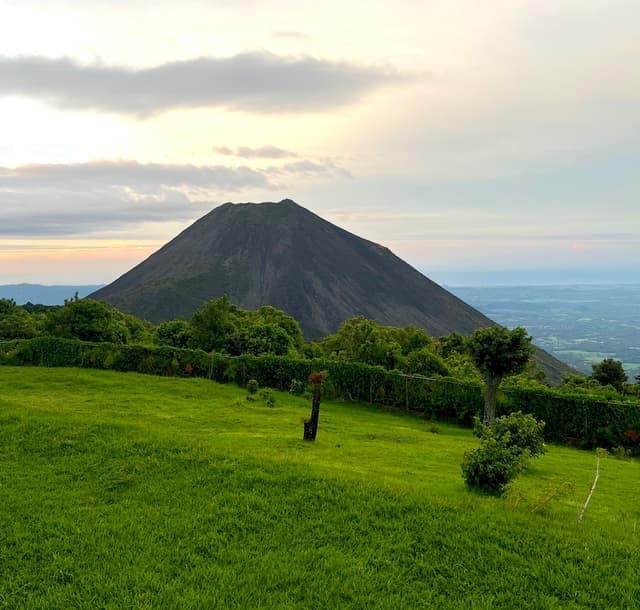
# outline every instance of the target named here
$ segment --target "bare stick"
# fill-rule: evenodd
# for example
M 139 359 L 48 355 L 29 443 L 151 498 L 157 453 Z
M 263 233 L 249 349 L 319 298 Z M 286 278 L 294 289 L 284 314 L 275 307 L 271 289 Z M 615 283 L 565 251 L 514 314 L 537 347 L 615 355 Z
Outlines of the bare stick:
M 586 500 L 578 516 L 577 521 L 579 523 L 581 522 L 584 514 L 591 498 L 595 489 L 599 476 L 599 468 L 600 456 L 597 457 L 596 470 L 595 477 L 590 491 Z

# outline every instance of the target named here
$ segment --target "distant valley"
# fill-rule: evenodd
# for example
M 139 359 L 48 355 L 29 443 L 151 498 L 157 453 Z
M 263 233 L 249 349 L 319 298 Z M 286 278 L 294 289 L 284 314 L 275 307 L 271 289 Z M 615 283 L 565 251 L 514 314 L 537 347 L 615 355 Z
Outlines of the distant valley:
M 508 327 L 521 326 L 526 327 L 537 345 L 584 373 L 591 373 L 591 365 L 605 358 L 614 358 L 622 361 L 630 381 L 640 372 L 640 284 L 621 284 L 615 285 L 523 286 L 473 287 L 446 287 L 453 293 L 491 318 Z

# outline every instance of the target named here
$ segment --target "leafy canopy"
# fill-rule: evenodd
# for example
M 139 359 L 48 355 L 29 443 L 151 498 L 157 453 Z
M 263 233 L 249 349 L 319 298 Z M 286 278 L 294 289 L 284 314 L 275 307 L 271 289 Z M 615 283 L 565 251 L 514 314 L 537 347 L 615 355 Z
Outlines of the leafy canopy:
M 596 380 L 599 384 L 605 386 L 610 385 L 619 391 L 623 391 L 623 386 L 627 380 L 627 376 L 625 372 L 621 361 L 608 358 L 602 361 L 601 363 L 592 365 L 592 378 Z
M 523 372 L 534 350 L 531 344 L 532 338 L 523 327 L 516 327 L 512 331 L 500 326 L 494 326 L 477 330 L 469 340 L 469 349 L 477 367 L 486 379 L 496 379 L 500 380 L 506 376 Z

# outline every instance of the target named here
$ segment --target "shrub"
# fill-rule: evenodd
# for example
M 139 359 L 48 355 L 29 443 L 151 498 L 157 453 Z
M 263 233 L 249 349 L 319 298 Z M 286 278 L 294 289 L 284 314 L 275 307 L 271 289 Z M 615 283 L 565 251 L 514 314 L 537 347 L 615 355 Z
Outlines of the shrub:
M 260 391 L 260 396 L 264 401 L 266 406 L 269 407 L 274 407 L 275 405 L 275 398 L 273 392 L 270 390 L 264 389 Z
M 528 450 L 532 458 L 544 454 L 544 442 L 543 433 L 545 422 L 539 422 L 531 415 L 518 411 L 507 416 L 503 416 L 493 421 L 487 426 L 482 426 L 477 416 L 474 421 L 474 433 L 482 439 L 491 437 L 501 440 L 505 440 L 509 446 L 519 448 L 521 452 Z
M 246 387 L 249 394 L 254 394 L 258 392 L 259 386 L 258 382 L 254 379 L 250 379 L 247 383 Z
M 295 395 L 300 396 L 305 393 L 306 385 L 304 382 L 299 380 L 293 379 L 290 386 L 289 391 L 290 393 Z
M 496 419 L 486 426 L 482 425 L 478 417 L 475 418 L 474 432 L 481 440 L 480 448 L 465 452 L 462 464 L 463 477 L 468 485 L 491 491 L 498 491 L 523 470 L 529 458 L 538 456 L 545 452 L 542 433 L 545 422 L 538 422 L 531 416 L 517 412 Z
M 618 446 L 613 449 L 611 453 L 616 459 L 623 460 L 630 460 L 632 456 L 632 451 L 622 446 Z
M 494 492 L 499 490 L 517 475 L 524 467 L 529 452 L 521 452 L 518 448 L 511 446 L 506 441 L 493 438 L 485 438 L 479 448 L 465 452 L 462 464 L 463 477 L 468 485 Z

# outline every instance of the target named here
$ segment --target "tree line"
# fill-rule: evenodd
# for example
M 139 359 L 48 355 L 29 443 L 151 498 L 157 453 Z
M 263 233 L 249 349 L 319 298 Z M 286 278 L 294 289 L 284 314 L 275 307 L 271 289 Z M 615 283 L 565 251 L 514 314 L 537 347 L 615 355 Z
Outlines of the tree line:
M 346 320 L 335 334 L 313 342 L 306 342 L 297 319 L 269 305 L 254 311 L 238 308 L 225 296 L 205 302 L 188 320 L 176 319 L 155 325 L 119 311 L 103 302 L 80 298 L 76 295 L 61 306 L 18 305 L 11 299 L 0 299 L 0 341 L 47 336 L 120 344 L 163 345 L 180 348 L 190 348 L 236 356 L 246 354 L 287 356 L 297 358 L 324 358 L 376 365 L 408 374 L 450 378 L 467 382 L 484 382 L 489 403 L 487 417 L 491 420 L 496 391 L 506 376 L 511 384 L 532 385 L 544 383 L 544 374 L 536 370 L 531 359 L 531 338 L 523 327 L 510 330 L 497 326 L 480 330 L 468 338 L 458 333 L 436 338 L 411 325 L 402 328 L 386 326 L 362 317 Z M 563 387 L 572 392 L 638 394 L 638 384 L 630 385 L 620 361 L 606 359 L 594 367 L 590 377 L 577 374 L 566 376 Z

